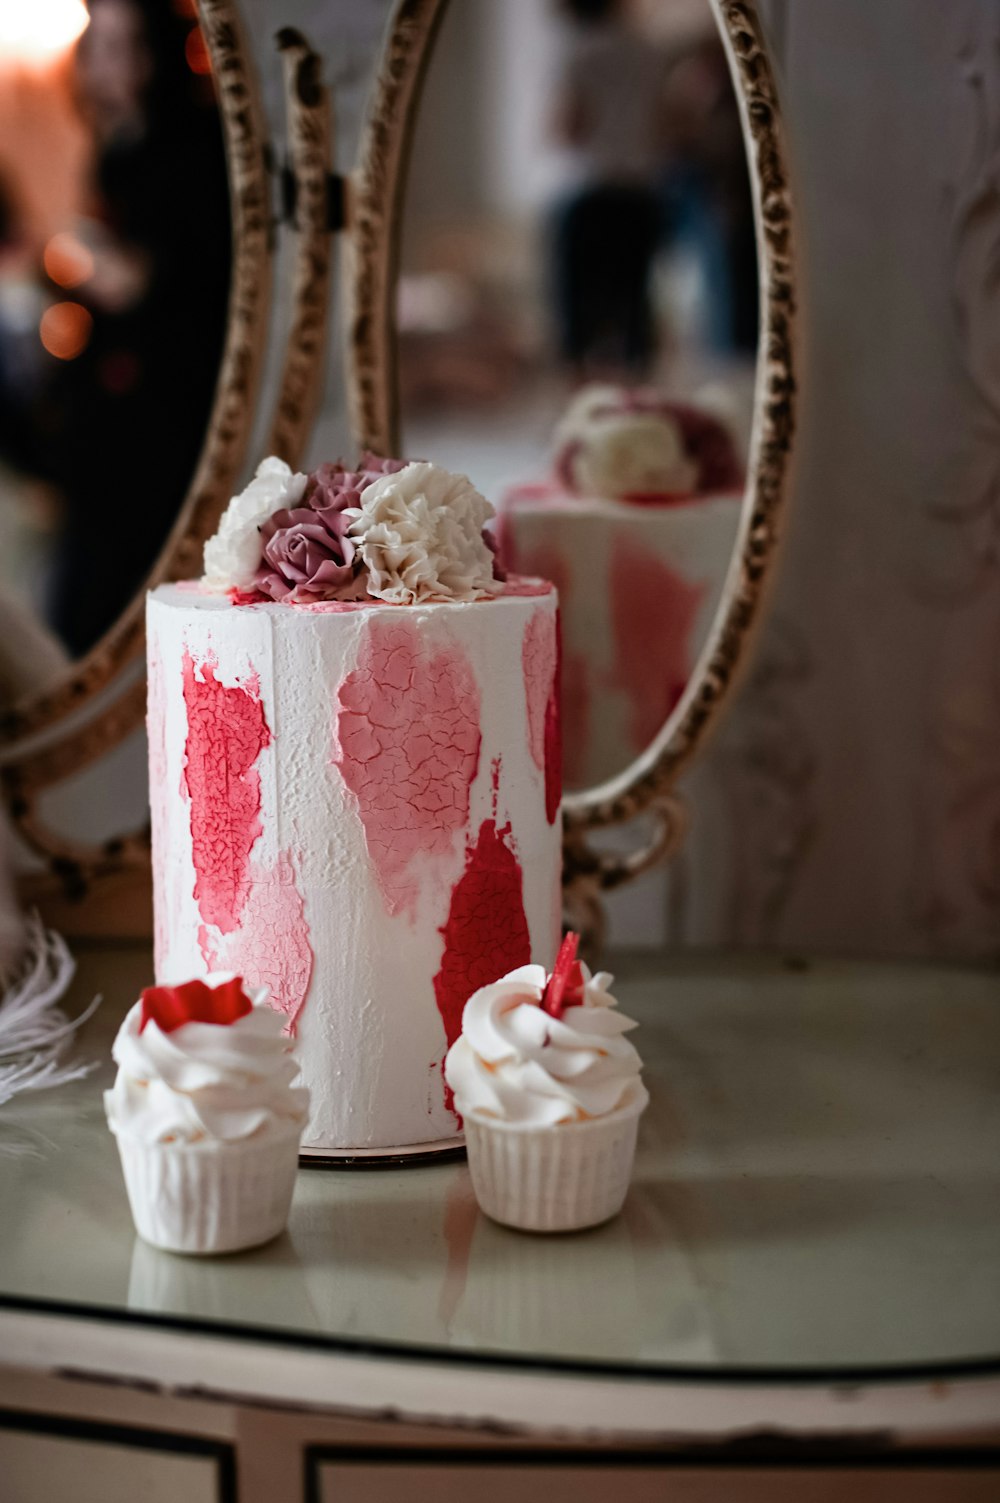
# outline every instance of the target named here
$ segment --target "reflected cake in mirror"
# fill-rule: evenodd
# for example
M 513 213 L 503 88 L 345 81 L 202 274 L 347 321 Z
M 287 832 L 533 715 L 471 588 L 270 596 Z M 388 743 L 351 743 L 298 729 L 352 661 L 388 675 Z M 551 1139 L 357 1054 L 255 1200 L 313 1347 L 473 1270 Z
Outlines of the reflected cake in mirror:
M 442 1063 L 460 1030 L 462 1007 L 477 987 L 519 964 L 551 962 L 559 940 L 561 851 L 556 591 L 547 581 L 500 576 L 483 529 L 493 510 L 466 478 L 429 465 L 365 457 L 354 471 L 328 463 L 307 477 L 270 458 L 228 509 L 207 548 L 201 582 L 158 587 L 148 600 L 149 726 L 157 981 L 227 969 L 265 987 L 297 1045 L 312 1109 L 303 1144 L 314 1151 L 374 1150 L 440 1143 L 461 1131 Z
M 562 628 L 563 773 L 567 786 L 583 788 L 619 773 L 651 742 L 680 698 L 707 639 L 733 553 L 742 498 L 743 466 L 728 425 L 706 403 L 673 401 L 653 390 L 590 384 L 579 391 L 555 431 L 552 473 L 543 482 L 514 485 L 502 498 L 497 526 L 500 557 L 507 568 L 552 579 L 559 591 Z

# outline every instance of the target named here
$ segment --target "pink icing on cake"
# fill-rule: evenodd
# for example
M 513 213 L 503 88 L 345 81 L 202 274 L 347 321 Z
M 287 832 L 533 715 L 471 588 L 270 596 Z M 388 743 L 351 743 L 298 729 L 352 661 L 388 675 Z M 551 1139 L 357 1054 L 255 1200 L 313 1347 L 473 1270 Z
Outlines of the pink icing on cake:
M 531 942 L 524 908 L 522 870 L 509 841 L 509 826 L 498 830 L 495 818 L 482 822 L 477 839 L 468 851 L 465 870 L 453 890 L 447 922 L 441 930 L 444 946 L 440 967 L 434 978 L 434 992 L 446 1034 L 445 1053 L 461 1032 L 462 1013 L 469 996 L 482 986 L 531 960 Z M 453 1111 L 450 1088 L 444 1085 L 446 1104 Z
M 697 613 L 708 586 L 690 581 L 622 534 L 615 543 L 611 567 L 614 656 L 612 682 L 626 692 L 630 701 L 629 733 L 634 751 L 641 753 L 659 731 L 688 683 L 690 644 Z
M 513 575 L 506 580 L 499 598 L 509 597 L 514 598 L 530 598 L 550 595 L 552 586 L 548 576 L 538 578 Z
M 285 1032 L 294 1034 L 300 1010 L 308 992 L 313 966 L 313 957 L 302 897 L 297 889 L 294 865 L 289 853 L 280 854 L 274 866 L 251 862 L 243 896 L 243 919 L 240 929 L 232 935 L 211 934 L 204 924 L 199 931 L 199 943 L 207 969 L 236 971 L 250 987 L 266 986 L 269 990 L 269 1004 L 286 1018 Z
M 168 780 L 167 769 L 164 668 L 160 651 L 151 648 L 148 654 L 147 669 L 147 726 L 152 839 L 152 867 L 157 894 L 154 904 L 154 963 L 157 974 L 161 974 L 168 941 L 168 875 L 160 848 L 167 825 Z
M 367 847 L 389 915 L 413 911 L 419 894 L 419 867 L 424 862 L 450 854 L 468 819 L 471 786 L 477 774 L 481 742 L 479 690 L 467 659 L 457 646 L 432 646 L 411 619 L 373 620 L 366 630 L 356 667 L 339 686 L 335 764 L 357 800 Z
M 562 772 L 563 760 L 561 706 L 560 702 L 562 643 L 561 622 L 558 614 L 555 621 L 555 661 L 545 708 L 544 729 L 544 759 L 546 815 L 549 825 L 554 824 L 558 815 L 562 796 Z
M 203 922 L 227 934 L 237 928 L 245 896 L 247 867 L 252 846 L 260 834 L 260 777 L 253 765 L 270 740 L 256 676 L 245 685 L 225 686 L 216 679 L 214 662 L 208 657 L 202 663 L 200 679 L 190 651 L 183 656 L 183 691 L 187 717 L 183 786 L 190 801 L 190 820 L 195 874 L 195 895 Z
M 527 712 L 528 742 L 533 761 L 540 771 L 545 771 L 545 732 L 546 710 L 555 674 L 556 642 L 555 622 L 550 615 L 538 609 L 532 616 L 525 631 L 522 652 Z
M 561 797 L 562 757 L 560 731 L 559 680 L 559 636 L 557 622 L 548 612 L 537 610 L 526 628 L 522 652 L 527 712 L 527 725 L 530 751 L 535 764 L 544 775 L 546 792 L 546 816 L 550 824 L 556 820 Z
M 550 719 L 548 761 L 537 765 L 549 768 L 546 799 L 548 820 L 553 823 L 561 794 L 563 781 L 571 785 L 579 785 L 582 780 L 582 760 L 589 728 L 590 693 L 590 666 L 585 654 L 568 650 L 561 635 L 557 652 L 556 697 L 558 723 Z M 560 620 L 565 618 L 570 605 L 572 584 L 568 559 L 553 547 L 541 544 L 519 553 L 514 529 L 508 528 L 505 534 L 505 562 L 541 575 L 556 587 L 560 602 Z M 552 761 L 558 739 L 559 763 Z M 553 773 L 558 765 L 558 779 Z

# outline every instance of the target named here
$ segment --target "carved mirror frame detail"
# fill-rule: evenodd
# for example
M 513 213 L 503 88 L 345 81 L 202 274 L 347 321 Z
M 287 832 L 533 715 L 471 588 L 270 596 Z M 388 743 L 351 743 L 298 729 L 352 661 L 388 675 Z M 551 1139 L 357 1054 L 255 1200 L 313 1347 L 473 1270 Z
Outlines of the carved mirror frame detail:
M 199 20 L 211 58 L 224 137 L 230 188 L 233 249 L 226 338 L 211 412 L 195 475 L 159 558 L 145 584 L 109 633 L 51 690 L 0 715 L 0 746 L 12 747 L 2 772 L 8 807 L 20 832 L 71 886 L 133 860 L 148 861 L 148 844 L 142 832 L 90 848 L 61 838 L 45 827 L 34 805 L 42 790 L 98 759 L 143 722 L 146 683 L 139 675 L 124 674 L 125 687 L 116 694 L 114 682 L 144 651 L 144 591 L 160 583 L 193 576 L 199 569 L 203 542 L 212 533 L 236 483 L 249 443 L 263 362 L 270 305 L 273 222 L 265 130 L 258 91 L 235 0 L 198 0 Z M 87 716 L 89 702 L 100 693 L 107 702 Z
M 580 912 L 589 930 L 597 928 L 598 893 L 632 879 L 676 849 L 686 829 L 686 813 L 674 790 L 677 779 L 713 727 L 743 665 L 776 553 L 787 487 L 795 422 L 796 372 L 796 310 L 793 241 L 793 209 L 777 89 L 755 0 L 709 0 L 725 45 L 743 122 L 756 220 L 761 312 L 753 427 L 745 497 L 731 565 L 712 630 L 679 703 L 649 747 L 619 775 L 596 787 L 564 796 L 564 881 L 568 906 Z M 352 256 L 348 268 L 349 388 L 355 435 L 362 445 L 383 453 L 398 452 L 399 430 L 394 302 L 400 250 L 402 205 L 421 87 L 447 0 L 396 0 L 351 197 Z M 626 855 L 593 851 L 586 838 L 590 831 L 628 821 L 643 813 L 652 818 L 654 833 L 645 846 Z
M 334 148 L 333 106 L 321 78 L 322 60 L 298 30 L 287 27 L 278 32 L 276 41 L 283 58 L 289 159 L 283 178 L 283 190 L 290 201 L 283 206 L 297 234 L 292 275 L 292 312 L 274 412 L 264 452 L 284 459 L 293 469 L 299 466 L 321 402 L 323 370 L 326 355 L 333 247 L 332 231 L 339 228 L 333 196 L 338 184 L 331 174 Z

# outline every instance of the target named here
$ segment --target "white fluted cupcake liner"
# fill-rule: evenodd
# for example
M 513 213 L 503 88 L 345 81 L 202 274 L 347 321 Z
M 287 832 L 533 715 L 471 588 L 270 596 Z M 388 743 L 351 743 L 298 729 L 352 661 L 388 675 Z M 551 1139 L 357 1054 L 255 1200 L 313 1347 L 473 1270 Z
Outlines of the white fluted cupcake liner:
M 144 1143 L 120 1129 L 116 1133 L 130 1206 L 137 1232 L 146 1242 L 169 1251 L 196 1254 L 225 1253 L 256 1246 L 276 1237 L 286 1226 L 295 1182 L 302 1125 L 291 1125 L 233 1143 Z
M 464 1122 L 470 1172 L 479 1206 L 492 1219 L 509 1227 L 538 1232 L 576 1231 L 605 1222 L 619 1212 L 627 1194 L 634 1158 L 639 1118 L 649 1099 L 641 1086 L 631 1100 L 605 1117 L 538 1128 L 469 1114 Z

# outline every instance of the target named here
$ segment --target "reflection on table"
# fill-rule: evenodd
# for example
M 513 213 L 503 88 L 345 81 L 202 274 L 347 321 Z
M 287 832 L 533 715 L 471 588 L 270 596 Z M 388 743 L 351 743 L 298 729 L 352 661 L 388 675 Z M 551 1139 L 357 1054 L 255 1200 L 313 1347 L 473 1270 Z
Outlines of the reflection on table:
M 642 1122 L 635 1178 L 622 1217 L 591 1232 L 547 1239 L 495 1227 L 476 1210 L 465 1164 L 375 1170 L 301 1170 L 288 1232 L 268 1248 L 200 1261 L 158 1252 L 135 1240 L 113 1138 L 105 1126 L 100 1092 L 112 1075 L 106 1055 L 118 1021 L 149 971 L 148 953 L 118 949 L 85 956 L 77 992 L 82 1001 L 100 987 L 107 999 L 82 1042 L 105 1065 L 89 1079 L 0 1111 L 0 1300 L 119 1311 L 317 1340 L 635 1369 L 668 1368 L 720 1375 L 735 1368 L 836 1370 L 980 1360 L 1000 1356 L 1000 1186 L 996 1145 L 1000 1138 L 1000 1020 L 994 974 L 951 969 L 818 962 L 790 968 L 766 957 L 623 962 L 617 991 L 624 1009 L 637 1019 L 652 1103 Z

